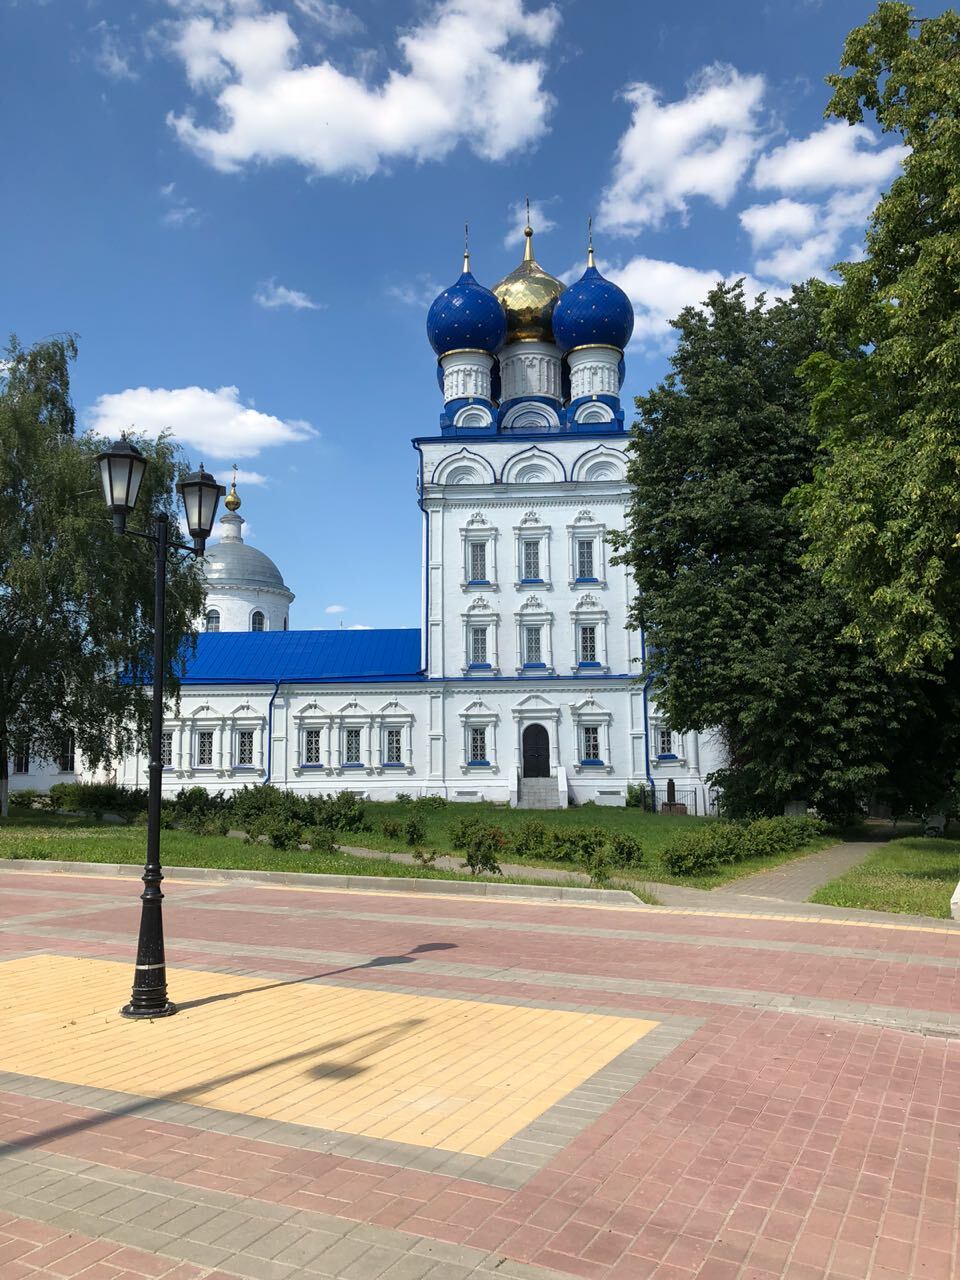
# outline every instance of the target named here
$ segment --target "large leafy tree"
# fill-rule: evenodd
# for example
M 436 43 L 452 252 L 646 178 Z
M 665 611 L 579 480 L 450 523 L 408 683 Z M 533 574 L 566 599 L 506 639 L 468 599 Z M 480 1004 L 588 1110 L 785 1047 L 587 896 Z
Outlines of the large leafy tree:
M 17 748 L 27 748 L 34 759 L 57 759 L 67 735 L 72 734 L 77 752 L 95 767 L 145 738 L 150 703 L 141 686 L 152 656 L 153 548 L 139 539 L 117 537 L 105 507 L 94 460 L 99 444 L 75 433 L 75 416 L 70 397 L 69 368 L 77 353 L 73 337 L 57 337 L 25 350 L 13 339 L 0 372 L 0 804 L 7 813 L 10 755 Z M 170 559 L 166 618 L 170 692 L 177 692 L 177 652 L 203 606 L 203 589 L 196 564 Z M 176 521 L 173 487 L 177 463 L 171 444 L 163 439 L 154 443 L 137 441 L 150 460 L 132 528 L 145 529 L 150 511 L 164 510 Z
M 851 603 L 850 636 L 873 641 L 891 670 L 946 670 L 960 638 L 960 14 L 952 9 L 935 18 L 915 19 L 910 4 L 882 3 L 868 21 L 848 35 L 839 74 L 827 77 L 834 91 L 826 113 L 855 124 L 870 111 L 885 131 L 897 133 L 910 148 L 903 171 L 881 199 L 870 221 L 864 260 L 839 266 L 842 281 L 825 313 L 825 326 L 840 344 L 862 349 L 864 358 L 852 361 L 825 350 L 808 361 L 805 373 L 813 398 L 813 423 L 824 444 L 825 459 L 803 498 L 812 565 Z
M 654 692 L 671 725 L 680 731 L 719 728 L 730 762 L 718 777 L 730 812 L 777 811 L 790 799 L 807 799 L 832 816 L 850 812 L 871 792 L 889 781 L 890 747 L 910 715 L 920 713 L 920 700 L 887 675 L 870 646 L 838 638 L 849 619 L 841 597 L 823 587 L 817 574 L 802 564 L 804 547 L 798 513 L 784 499 L 811 476 L 818 446 L 809 428 L 809 397 L 795 370 L 811 353 L 824 349 L 820 324 L 831 290 L 814 280 L 773 305 L 746 302 L 741 284 L 715 287 L 702 308 L 687 307 L 673 324 L 680 336 L 668 377 L 637 403 L 641 416 L 630 445 L 629 478 L 633 492 L 626 528 L 617 539 L 622 559 L 632 568 L 637 590 L 631 623 L 645 629 Z M 857 367 L 860 355 L 831 340 L 828 353 Z

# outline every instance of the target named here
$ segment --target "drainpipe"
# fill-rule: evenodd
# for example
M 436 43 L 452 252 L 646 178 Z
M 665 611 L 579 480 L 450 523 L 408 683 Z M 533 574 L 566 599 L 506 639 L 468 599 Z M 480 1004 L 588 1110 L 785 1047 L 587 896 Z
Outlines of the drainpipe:
M 270 698 L 268 706 L 267 745 L 267 755 L 266 772 L 263 785 L 270 784 L 271 780 L 272 762 L 272 740 L 273 712 L 274 702 L 278 693 L 281 681 L 276 679 L 274 690 Z
M 641 629 L 641 661 L 645 675 L 642 691 L 643 703 L 644 743 L 645 769 L 646 775 L 650 788 L 652 812 L 657 812 L 655 784 L 651 771 L 649 745 L 649 717 L 648 692 L 652 684 L 653 677 L 646 674 L 646 655 L 645 632 Z

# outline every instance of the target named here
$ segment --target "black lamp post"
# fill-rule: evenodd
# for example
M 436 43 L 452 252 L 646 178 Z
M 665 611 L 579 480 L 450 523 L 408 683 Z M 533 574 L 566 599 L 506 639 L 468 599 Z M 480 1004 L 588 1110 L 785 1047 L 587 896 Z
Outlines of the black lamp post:
M 155 549 L 154 645 L 148 803 L 147 849 L 137 957 L 131 1000 L 120 1012 L 130 1018 L 164 1017 L 176 1013 L 176 1006 L 168 1000 L 163 936 L 160 849 L 160 813 L 161 801 L 165 595 L 167 554 L 171 549 L 202 556 L 215 519 L 218 502 L 225 490 L 202 466 L 175 486 L 183 499 L 193 546 L 169 539 L 169 518 L 163 511 L 152 516 L 153 531 L 148 534 L 126 529 L 126 519 L 135 506 L 148 460 L 125 438 L 97 456 L 106 502 L 113 516 L 115 531 L 151 541 Z

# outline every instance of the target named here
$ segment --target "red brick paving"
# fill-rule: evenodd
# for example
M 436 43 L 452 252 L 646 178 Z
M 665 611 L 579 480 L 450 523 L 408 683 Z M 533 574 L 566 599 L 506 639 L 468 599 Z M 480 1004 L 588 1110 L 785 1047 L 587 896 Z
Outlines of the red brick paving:
M 211 1270 L 102 1240 L 94 1240 L 80 1234 L 0 1212 L 0 1276 L 5 1280 L 35 1280 L 39 1277 L 54 1277 L 66 1280 L 143 1280 L 147 1277 L 161 1280 L 213 1280 L 223 1274 Z M 221 1280 L 235 1280 L 224 1275 Z
M 310 951 L 402 956 L 424 942 L 454 942 L 454 949 L 429 953 L 430 973 L 411 963 L 344 973 L 339 980 L 472 994 L 591 1003 L 635 1011 L 693 1014 L 706 1022 L 518 1193 L 445 1176 L 206 1132 L 131 1116 L 115 1117 L 8 1093 L 0 1095 L 0 1141 L 24 1142 L 113 1168 L 138 1169 L 182 1182 L 497 1251 L 510 1258 L 597 1280 L 894 1280 L 955 1280 L 960 1211 L 960 1042 L 889 1028 L 723 1004 L 722 987 L 943 1012 L 960 1011 L 960 982 L 953 966 L 907 965 L 889 953 L 960 959 L 960 934 L 684 914 L 595 910 L 446 898 L 310 893 L 224 886 L 202 901 L 173 886 L 166 913 L 171 961 L 217 964 L 216 954 L 190 948 L 190 939 L 303 949 L 302 962 L 238 957 L 261 972 L 317 974 L 328 970 Z M 114 941 L 48 941 L 24 932 L 0 935 L 8 953 L 31 948 L 126 958 L 135 921 L 134 883 L 70 877 L 70 890 L 113 897 L 119 905 L 76 915 L 73 926 L 117 935 Z M 61 906 L 64 880 L 17 873 L 2 882 L 30 893 L 3 895 L 0 912 L 7 920 Z M 20 1235 L 0 1225 L 0 1276 L 36 1275 L 29 1253 L 63 1242 L 39 1224 L 25 1224 Z M 610 977 L 688 983 L 717 994 L 714 1004 L 622 994 L 602 987 Z M 875 960 L 749 948 L 750 939 L 809 942 L 875 952 Z M 145 1275 L 125 1250 L 91 1259 L 87 1270 L 46 1272 L 56 1276 Z M 657 932 L 663 941 L 576 936 L 578 929 Z M 498 967 L 502 979 L 436 972 L 443 963 Z M 508 980 L 510 967 L 557 976 L 555 985 Z M 190 1280 L 202 1270 L 172 1263 L 166 1275 Z M 388 923 L 351 919 L 350 911 L 397 916 Z M 53 1131 L 73 1119 L 95 1123 L 58 1136 Z M 212 911 L 211 901 L 246 906 L 244 913 Z M 717 937 L 741 939 L 744 947 L 710 947 Z M 108 1243 L 80 1240 L 69 1256 Z M 563 925 L 565 936 L 538 931 L 538 924 Z M 266 905 L 288 907 L 283 917 L 256 909 Z M 523 931 L 496 929 L 503 920 L 526 925 Z M 484 929 L 457 927 L 455 920 L 487 923 Z

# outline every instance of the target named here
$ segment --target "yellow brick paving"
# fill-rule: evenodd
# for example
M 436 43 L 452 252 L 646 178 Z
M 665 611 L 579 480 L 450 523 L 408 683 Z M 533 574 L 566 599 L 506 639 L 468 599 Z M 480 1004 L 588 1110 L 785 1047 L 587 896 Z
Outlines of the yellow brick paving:
M 225 1111 L 486 1157 L 659 1024 L 653 1021 L 308 983 L 292 983 L 204 971 L 170 970 L 171 993 L 182 1008 L 175 1018 L 151 1023 L 120 1019 L 117 1008 L 126 1000 L 132 971 L 128 963 L 35 954 L 0 964 L 0 1070 L 153 1098 L 171 1098 Z

